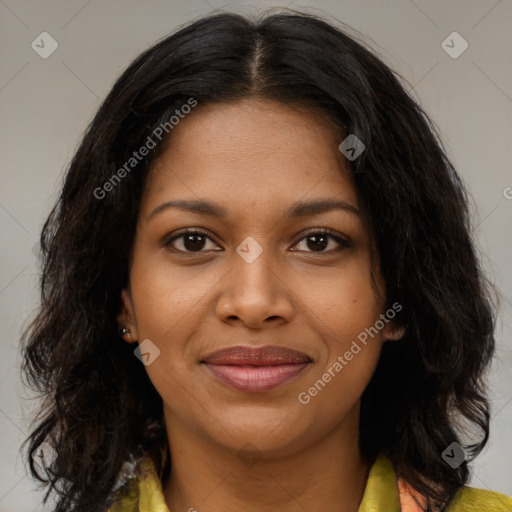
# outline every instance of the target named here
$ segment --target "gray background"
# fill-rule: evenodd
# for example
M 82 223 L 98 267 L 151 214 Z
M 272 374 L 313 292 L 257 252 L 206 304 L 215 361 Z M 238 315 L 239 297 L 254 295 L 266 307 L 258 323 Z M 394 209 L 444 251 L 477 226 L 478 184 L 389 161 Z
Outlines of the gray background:
M 28 429 L 30 411 L 34 405 L 19 379 L 19 332 L 38 302 L 35 247 L 43 221 L 54 201 L 63 174 L 84 129 L 119 74 L 138 53 L 185 22 L 217 9 L 245 12 L 279 5 L 334 17 L 361 32 L 380 56 L 409 82 L 408 88 L 437 123 L 449 154 L 472 193 L 477 240 L 487 272 L 503 293 L 500 322 L 497 332 L 499 347 L 490 380 L 493 408 L 490 443 L 475 464 L 471 486 L 512 494 L 512 435 L 512 273 L 510 268 L 512 213 L 511 139 L 512 131 L 512 0 L 409 0 L 319 1 L 306 4 L 287 2 L 222 3 L 216 0 L 170 1 L 71 0 L 51 1 L 0 0 L 0 143 L 1 165 L 0 210 L 1 247 L 0 288 L 1 327 L 0 388 L 0 511 L 18 512 L 41 511 L 41 495 L 28 478 L 18 449 Z M 58 50 L 43 60 L 30 45 L 45 30 L 58 42 Z M 440 44 L 455 30 L 469 43 L 467 50 L 455 59 L 448 55 Z M 461 41 L 447 42 L 459 51 Z

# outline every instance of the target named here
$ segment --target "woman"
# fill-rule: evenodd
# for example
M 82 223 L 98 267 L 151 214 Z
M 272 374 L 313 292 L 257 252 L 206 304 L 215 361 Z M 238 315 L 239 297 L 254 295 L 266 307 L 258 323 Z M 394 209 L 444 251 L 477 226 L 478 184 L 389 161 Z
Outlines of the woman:
M 118 79 L 89 128 L 67 172 L 58 203 L 45 224 L 40 241 L 44 257 L 41 310 L 24 335 L 24 370 L 29 382 L 46 396 L 41 418 L 28 439 L 31 471 L 57 494 L 56 511 L 226 511 L 295 510 L 356 512 L 510 510 L 512 501 L 504 494 L 468 488 L 470 461 L 485 447 L 489 434 L 489 407 L 483 378 L 494 353 L 494 312 L 471 238 L 465 189 L 439 142 L 430 120 L 378 58 L 343 30 L 311 15 L 285 12 L 255 20 L 235 14 L 212 15 L 188 25 L 140 55 Z M 38 468 L 33 460 L 42 446 L 54 451 Z M 464 424 L 474 427 L 476 438 L 465 438 Z

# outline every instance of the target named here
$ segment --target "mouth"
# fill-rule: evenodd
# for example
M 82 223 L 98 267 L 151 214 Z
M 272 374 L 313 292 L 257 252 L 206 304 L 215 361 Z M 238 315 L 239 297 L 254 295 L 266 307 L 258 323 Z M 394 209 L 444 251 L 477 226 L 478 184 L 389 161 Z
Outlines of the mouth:
M 246 392 L 263 392 L 279 387 L 297 378 L 313 361 L 305 354 L 294 350 L 276 346 L 268 346 L 259 348 L 238 346 L 224 349 L 214 352 L 201 361 L 213 377 L 232 388 Z

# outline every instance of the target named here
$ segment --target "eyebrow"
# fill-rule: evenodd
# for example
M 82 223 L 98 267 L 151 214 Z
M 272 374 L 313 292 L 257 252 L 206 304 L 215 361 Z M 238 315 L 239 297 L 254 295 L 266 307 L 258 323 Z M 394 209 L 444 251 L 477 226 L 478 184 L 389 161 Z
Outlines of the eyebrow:
M 299 217 L 316 215 L 339 209 L 346 211 L 355 215 L 360 215 L 360 211 L 352 205 L 344 201 L 337 199 L 319 199 L 307 202 L 297 202 L 285 211 L 284 219 L 290 219 Z M 216 203 L 200 200 L 172 200 L 164 203 L 155 208 L 149 215 L 147 221 L 159 213 L 170 208 L 176 208 L 182 211 L 224 219 L 228 216 L 227 210 Z

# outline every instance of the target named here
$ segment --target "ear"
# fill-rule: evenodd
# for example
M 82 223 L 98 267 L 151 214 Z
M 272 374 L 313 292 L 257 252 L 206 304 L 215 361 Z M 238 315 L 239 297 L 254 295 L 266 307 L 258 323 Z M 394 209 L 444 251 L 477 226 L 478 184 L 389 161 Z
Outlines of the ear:
M 124 288 L 121 293 L 121 303 L 120 310 L 116 317 L 119 332 L 124 328 L 129 330 L 131 332 L 124 334 L 120 334 L 125 341 L 132 344 L 138 340 L 136 325 L 134 320 L 133 303 L 132 304 L 130 293 L 127 288 Z
M 393 341 L 401 339 L 405 333 L 406 330 L 404 326 L 400 325 L 395 321 L 391 321 L 386 323 L 382 331 L 384 339 L 384 341 L 393 340 Z

